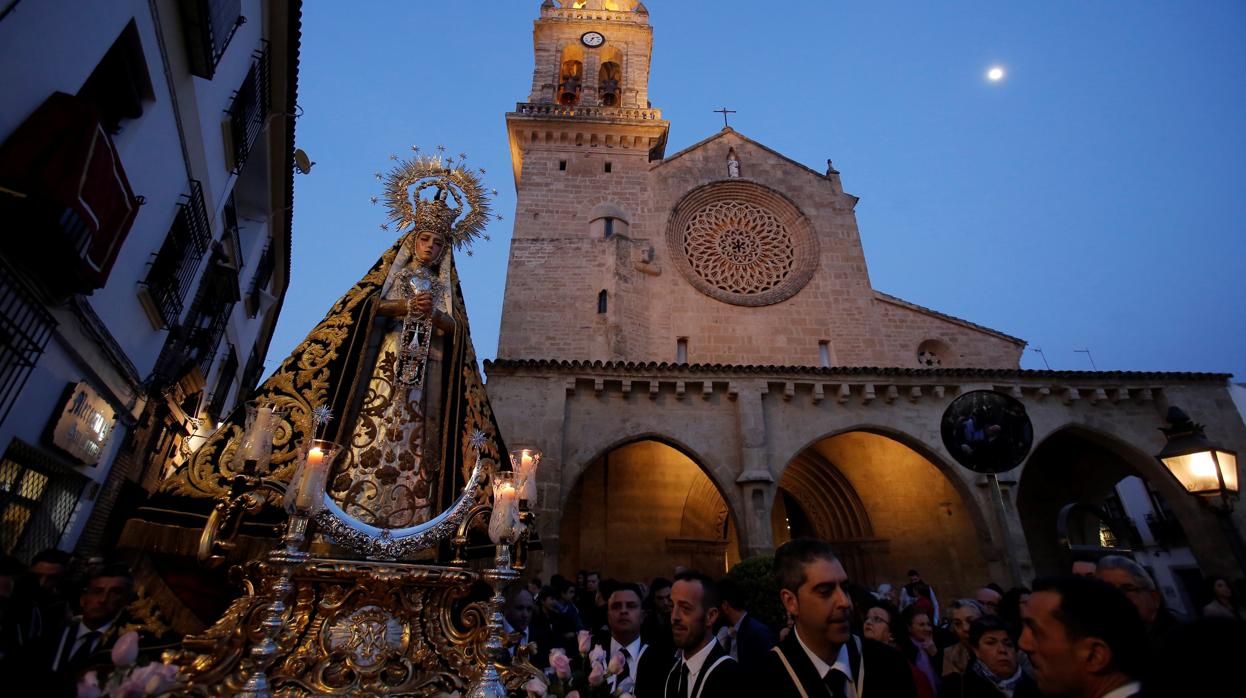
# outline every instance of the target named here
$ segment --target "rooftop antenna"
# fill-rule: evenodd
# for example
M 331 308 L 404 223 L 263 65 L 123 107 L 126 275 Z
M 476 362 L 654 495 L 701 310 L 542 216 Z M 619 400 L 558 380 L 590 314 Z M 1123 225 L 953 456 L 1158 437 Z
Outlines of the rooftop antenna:
M 1097 367 L 1093 359 L 1091 352 L 1087 347 L 1083 349 L 1074 349 L 1073 351 L 1076 353 L 1085 353 L 1092 367 L 1092 370 L 1097 371 Z
M 1046 358 L 1045 354 L 1041 348 L 1037 347 L 1032 347 L 1031 350 L 1039 354 L 1042 358 L 1047 370 L 1052 370 Z

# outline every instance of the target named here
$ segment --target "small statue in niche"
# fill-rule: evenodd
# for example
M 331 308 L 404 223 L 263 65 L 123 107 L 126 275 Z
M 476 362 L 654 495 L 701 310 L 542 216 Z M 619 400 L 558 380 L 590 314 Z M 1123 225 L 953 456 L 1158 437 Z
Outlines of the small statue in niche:
M 740 162 L 733 148 L 729 150 L 727 164 L 727 168 L 728 178 L 740 178 Z

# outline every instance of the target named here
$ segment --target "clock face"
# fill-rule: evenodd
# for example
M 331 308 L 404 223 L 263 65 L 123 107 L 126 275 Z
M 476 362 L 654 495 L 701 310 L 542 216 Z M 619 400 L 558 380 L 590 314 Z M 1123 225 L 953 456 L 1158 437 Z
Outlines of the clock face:
M 581 40 L 584 45 L 590 47 L 597 47 L 603 44 L 605 39 L 601 33 L 593 31 L 583 33 Z

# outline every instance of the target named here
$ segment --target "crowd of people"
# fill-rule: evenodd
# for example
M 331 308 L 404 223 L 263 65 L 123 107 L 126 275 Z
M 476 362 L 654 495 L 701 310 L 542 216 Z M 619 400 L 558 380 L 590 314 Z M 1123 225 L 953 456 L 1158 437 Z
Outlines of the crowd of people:
M 1209 579 L 1211 598 L 1198 619 L 1185 619 L 1168 608 L 1149 573 L 1133 560 L 1119 555 L 1075 562 L 1068 575 L 1036 580 L 1031 588 L 1003 589 L 988 582 L 968 597 L 941 601 L 917 570 L 909 570 L 907 583 L 898 588 L 885 584 L 872 591 L 852 583 L 829 543 L 799 538 L 778 548 L 762 582 L 730 573 L 719 580 L 679 567 L 673 576 L 642 583 L 605 579 L 596 571 L 580 572 L 574 581 L 555 574 L 546 585 L 533 578 L 506 588 L 503 615 L 510 653 L 546 671 L 552 683 L 565 673 L 569 656 L 600 656 L 594 692 L 639 698 L 711 698 L 754 695 L 769 698 L 1027 698 L 1034 695 L 1106 698 L 1237 695 L 1235 662 L 1246 656 L 1246 613 L 1227 578 Z M 73 696 L 82 673 L 108 665 L 135 596 L 134 578 L 124 565 L 94 565 L 71 591 L 68 554 L 50 549 L 37 555 L 28 567 L 0 557 L 0 684 L 9 695 Z M 544 693 L 540 683 L 528 687 L 536 696 Z
M 1077 563 L 1067 575 L 1036 580 L 1031 588 L 1003 589 L 989 582 L 969 596 L 940 603 L 934 589 L 913 569 L 902 588 L 884 584 L 872 592 L 852 583 L 829 543 L 802 538 L 780 546 L 773 559 L 774 588 L 786 618 L 769 624 L 750 610 L 764 602 L 730 573 L 719 580 L 678 568 L 673 579 L 655 578 L 648 585 L 605 579 L 596 571 L 579 572 L 574 582 L 556 574 L 545 586 L 535 579 L 513 585 L 506 593 L 505 619 L 512 654 L 521 653 L 557 684 L 563 658 L 598 651 L 618 670 L 598 675 L 598 693 L 639 698 L 711 698 L 754 695 L 769 698 L 980 698 L 1048 696 L 1095 698 L 1238 695 L 1233 660 L 1246 656 L 1246 614 L 1226 578 L 1209 580 L 1213 598 L 1199 619 L 1186 620 L 1167 608 L 1149 573 L 1130 558 L 1115 556 Z M 549 687 L 530 683 L 530 695 L 541 696 Z
M 78 681 L 90 671 L 105 672 L 113 666 L 113 648 L 124 637 L 131 622 L 127 609 L 136 598 L 134 577 L 126 564 L 114 562 L 97 562 L 88 565 L 84 573 L 75 577 L 71 575 L 71 556 L 63 551 L 51 549 L 36 554 L 28 567 L 10 556 L 0 556 L 0 683 L 6 695 L 54 698 L 78 695 Z M 142 634 L 143 649 L 158 654 L 160 648 L 153 638 Z

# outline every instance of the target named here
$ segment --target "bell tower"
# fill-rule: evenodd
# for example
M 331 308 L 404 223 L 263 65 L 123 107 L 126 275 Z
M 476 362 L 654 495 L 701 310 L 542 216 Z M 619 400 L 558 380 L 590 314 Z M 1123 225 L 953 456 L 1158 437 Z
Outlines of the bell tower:
M 629 312 L 642 312 L 637 299 L 621 286 L 621 276 L 643 250 L 633 249 L 636 236 L 645 234 L 641 217 L 647 213 L 648 176 L 653 163 L 663 158 L 669 125 L 649 103 L 648 83 L 653 39 L 647 8 L 635 0 L 544 1 L 534 25 L 534 70 L 530 93 L 506 117 L 517 199 L 498 355 L 509 358 L 561 357 L 587 359 L 621 358 L 634 331 Z

